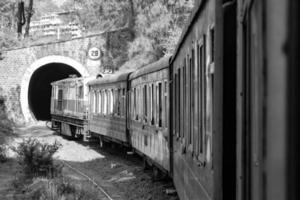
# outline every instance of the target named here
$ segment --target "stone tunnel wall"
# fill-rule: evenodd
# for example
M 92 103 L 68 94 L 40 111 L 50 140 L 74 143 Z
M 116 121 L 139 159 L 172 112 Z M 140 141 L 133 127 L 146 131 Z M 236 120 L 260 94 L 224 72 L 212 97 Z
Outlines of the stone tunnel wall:
M 123 38 L 122 43 L 123 41 L 123 48 L 127 46 L 127 42 L 130 38 L 130 33 L 124 28 L 123 30 L 108 32 L 91 36 L 69 40 L 70 41 L 62 41 L 53 43 L 41 44 L 32 46 L 9 50 L 3 52 L 0 61 L 0 103 L 4 103 L 5 117 L 15 124 L 23 124 L 26 122 L 20 105 L 20 93 L 21 83 L 24 75 L 30 66 L 35 62 L 42 58 L 49 56 L 63 56 L 74 60 L 82 64 L 90 75 L 95 75 L 101 72 L 104 63 L 108 60 L 115 59 L 119 61 L 121 58 L 111 57 L 114 55 L 113 51 L 114 43 L 113 38 Z M 90 60 L 88 54 L 88 50 L 93 47 L 96 47 L 100 49 L 102 55 L 99 60 Z M 124 51 L 123 55 L 121 55 L 123 60 L 128 54 Z M 111 63 L 117 63 L 116 61 Z M 1 112 L 0 115 L 4 115 Z

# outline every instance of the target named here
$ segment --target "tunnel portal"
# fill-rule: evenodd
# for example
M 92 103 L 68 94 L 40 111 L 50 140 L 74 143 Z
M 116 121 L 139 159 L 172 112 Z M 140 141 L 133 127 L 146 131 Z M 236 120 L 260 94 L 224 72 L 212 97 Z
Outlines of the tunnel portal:
M 51 91 L 51 82 L 66 78 L 75 73 L 78 77 L 82 75 L 78 71 L 70 66 L 65 64 L 59 63 L 51 63 L 43 66 L 37 69 L 32 75 L 29 83 L 28 94 L 28 101 L 30 110 L 34 116 L 38 120 L 50 120 L 50 113 Z

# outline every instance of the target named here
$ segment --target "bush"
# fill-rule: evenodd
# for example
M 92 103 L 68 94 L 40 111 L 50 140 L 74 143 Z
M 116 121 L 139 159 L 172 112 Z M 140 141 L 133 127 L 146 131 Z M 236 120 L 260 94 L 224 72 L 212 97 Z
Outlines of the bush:
M 76 184 L 70 179 L 66 178 L 46 179 L 36 178 L 38 179 L 34 179 L 32 184 L 27 187 L 28 189 L 25 195 L 27 197 L 24 199 L 29 200 L 35 199 L 40 200 L 40 199 L 47 200 L 75 200 L 73 199 L 80 200 L 94 200 L 98 199 L 97 196 L 98 191 L 94 188 L 89 187 L 83 188 L 83 187 Z
M 7 160 L 6 150 L 7 150 L 5 146 L 4 145 L 0 145 L 0 163 L 6 162 Z
M 39 142 L 39 141 L 35 139 L 30 138 L 23 141 L 17 148 L 13 149 L 17 154 L 18 158 L 18 161 L 22 168 L 25 176 L 30 177 L 36 177 L 40 176 L 45 177 L 53 177 L 60 173 L 62 166 L 55 165 L 53 161 L 53 154 L 59 149 L 61 145 L 56 140 L 54 144 L 46 144 L 48 143 L 43 144 Z

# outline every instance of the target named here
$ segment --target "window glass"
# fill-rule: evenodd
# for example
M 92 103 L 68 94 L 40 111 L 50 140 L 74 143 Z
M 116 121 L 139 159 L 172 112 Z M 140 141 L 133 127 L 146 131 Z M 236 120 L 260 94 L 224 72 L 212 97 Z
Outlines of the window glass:
M 160 81 L 158 84 L 158 126 L 161 127 L 162 127 L 162 84 Z
M 99 111 L 99 106 L 98 108 L 99 102 L 99 91 L 96 91 L 95 94 L 95 113 L 98 113 Z
M 63 91 L 64 90 L 60 89 L 58 91 L 58 110 L 62 110 L 63 95 Z
M 83 94 L 83 86 L 79 86 L 78 91 L 79 89 L 79 94 L 78 95 L 80 99 L 83 99 L 84 95 Z
M 182 122 L 183 126 L 182 137 L 185 138 L 186 136 L 186 119 L 187 113 L 186 104 L 187 96 L 186 79 L 186 59 L 184 59 L 183 74 L 183 85 L 182 89 L 184 90 L 182 91 L 183 97 L 183 110 L 182 108 L 183 112 L 182 112 L 183 114 L 183 118 Z
M 113 90 L 110 90 L 110 114 L 113 114 L 113 107 L 114 103 L 113 94 Z
M 165 83 L 164 94 L 164 123 L 165 127 L 168 127 L 168 102 L 167 104 L 168 100 L 168 83 L 167 81 L 163 82 Z
M 122 91 L 123 91 L 122 94 L 122 116 L 125 116 L 126 115 L 125 110 L 126 104 L 125 106 L 126 102 L 125 100 L 126 94 L 125 88 L 123 88 Z
M 144 85 L 143 92 L 143 97 L 144 105 L 143 103 L 144 115 L 144 121 L 147 122 L 147 105 L 148 107 L 147 103 L 148 99 L 147 94 L 147 85 Z
M 211 55 L 211 62 L 214 62 L 215 58 L 214 51 L 215 46 L 214 48 L 215 45 L 214 43 L 215 41 L 214 42 L 215 39 L 215 34 L 214 36 L 215 32 L 214 34 L 214 28 L 211 28 L 210 31 L 210 47 L 211 53 L 210 51 Z
M 93 96 L 93 113 L 96 113 L 96 91 L 94 91 Z
M 177 126 L 178 132 L 179 137 L 182 137 L 181 127 L 182 125 L 181 119 L 182 119 L 181 113 L 182 115 L 181 108 L 182 110 L 181 99 L 181 95 L 182 97 L 181 91 L 182 93 L 181 86 L 181 69 L 178 69 L 177 82 L 176 88 L 177 96 L 176 94 L 177 102 L 177 119 L 178 121 L 176 122 Z
M 152 115 L 150 116 L 152 116 L 151 120 L 151 124 L 154 125 L 155 123 L 155 108 L 156 110 L 155 103 L 155 96 L 154 89 L 154 85 L 152 82 L 151 87 L 152 93 L 151 91 L 152 95 Z
M 106 115 L 107 113 L 107 107 L 108 107 L 107 103 L 108 99 L 107 96 L 107 92 L 108 91 L 104 90 L 104 101 L 103 114 Z
M 101 95 L 101 91 L 99 91 L 98 94 L 98 112 L 100 115 L 102 111 L 101 108 L 102 99 Z
M 133 104 L 134 110 L 135 120 L 138 120 L 137 105 L 137 89 L 135 86 L 134 91 L 134 106 Z
M 149 116 L 150 118 L 149 119 L 151 124 L 152 118 L 152 111 L 153 109 L 152 104 L 153 106 L 152 101 L 152 84 L 150 84 L 149 87 Z

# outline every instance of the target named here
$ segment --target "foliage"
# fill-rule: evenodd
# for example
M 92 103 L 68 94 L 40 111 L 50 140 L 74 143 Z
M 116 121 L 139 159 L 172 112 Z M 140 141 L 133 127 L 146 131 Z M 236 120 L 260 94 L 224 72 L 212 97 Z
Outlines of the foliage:
M 134 0 L 75 0 L 68 0 L 63 7 L 67 10 L 76 10 L 78 19 L 83 25 L 88 33 L 118 29 L 126 26 L 130 29 L 134 38 L 128 41 L 128 60 L 120 69 L 128 69 L 130 65 L 135 64 L 129 60 L 133 60 L 137 63 L 144 64 L 157 60 L 167 54 L 172 54 L 174 51 L 184 26 L 194 6 L 194 0 Z M 116 38 L 116 43 L 118 43 L 118 38 Z M 137 66 L 132 67 L 136 68 Z
M 146 4 L 143 0 L 138 0 L 136 6 L 136 30 L 137 34 L 147 37 L 151 41 L 152 45 L 153 53 L 157 56 L 157 60 L 167 54 L 172 54 L 175 49 L 175 47 L 181 34 L 181 32 L 192 10 L 193 6 L 193 0 L 149 0 Z
M 64 4 L 60 7 L 55 4 L 53 0 L 34 0 L 33 19 L 50 12 L 71 11 L 72 15 L 69 15 L 63 20 L 76 21 L 84 27 L 86 34 L 95 33 L 120 29 L 127 27 L 131 33 L 131 37 L 126 37 L 128 45 L 124 43 L 124 38 L 117 37 L 113 38 L 113 44 L 122 44 L 122 48 L 118 48 L 118 45 L 111 46 L 108 56 L 116 69 L 125 64 L 120 68 L 128 68 L 130 60 L 134 60 L 138 63 L 143 64 L 157 60 L 165 55 L 173 53 L 184 26 L 193 8 L 195 0 L 97 0 L 66 0 Z M 17 0 L 2 0 L 0 3 L 0 13 L 2 17 L 0 24 L 3 27 L 0 31 L 0 48 L 8 48 L 13 47 L 27 43 L 33 44 L 37 42 L 41 42 L 39 38 L 31 38 L 21 42 L 16 39 L 16 4 Z M 24 4 L 28 7 L 30 0 L 26 0 Z
M 80 200 L 94 200 L 98 199 L 98 191 L 92 186 L 88 184 L 81 184 L 83 183 L 78 184 L 73 180 L 68 178 L 60 177 L 52 179 L 42 178 L 36 178 L 29 182 L 25 180 L 25 182 L 15 181 L 13 185 L 17 192 L 22 191 L 21 199 L 26 200 L 30 200 L 34 199 L 39 200 L 41 199 L 46 200 L 75 200 L 73 199 Z
M 130 11 L 128 1 L 120 0 L 79 0 L 73 1 L 75 0 L 71 0 L 64 2 L 62 9 L 71 11 L 76 9 L 78 19 L 80 23 L 87 31 L 89 33 L 102 31 L 115 29 L 123 27 L 127 24 L 129 11 Z
M 7 159 L 6 151 L 6 149 L 7 151 L 6 146 L 2 145 L 0 145 L 0 163 L 6 162 L 8 158 Z
M 54 0 L 35 0 L 34 3 L 34 12 L 33 19 L 35 20 L 42 16 L 50 13 L 62 11 L 61 10 L 53 1 Z
M 17 31 L 17 6 L 18 0 L 1 0 L 0 3 L 0 49 L 7 49 L 16 47 L 21 46 L 27 43 L 31 43 L 35 41 L 35 38 L 25 39 L 26 41 L 22 38 L 18 38 Z M 27 17 L 28 22 L 28 12 L 32 13 L 32 18 L 35 19 L 39 17 L 48 13 L 60 11 L 59 7 L 51 0 L 42 0 L 34 1 L 33 8 L 31 11 L 29 8 L 29 2 L 33 0 L 25 0 L 25 9 Z
M 39 142 L 39 141 L 35 139 L 30 138 L 26 140 L 19 144 L 18 148 L 12 149 L 17 153 L 18 157 L 18 161 L 23 170 L 24 175 L 28 177 L 46 176 L 50 176 L 52 177 L 58 173 L 60 173 L 60 166 L 54 164 L 53 161 L 53 155 L 60 147 L 62 145 L 55 141 L 55 143 L 53 144 L 43 144 Z
M 4 143 L 5 143 L 7 137 L 13 133 L 13 123 L 8 117 L 6 101 L 7 103 L 7 94 L 6 96 L 4 91 L 0 86 L 0 145 Z

